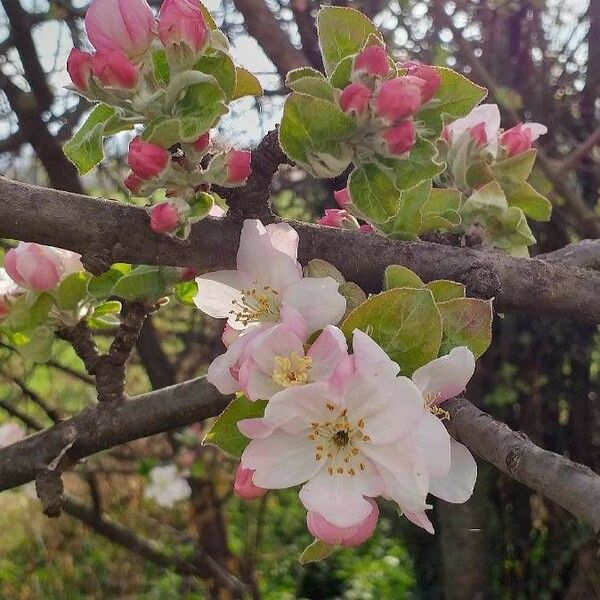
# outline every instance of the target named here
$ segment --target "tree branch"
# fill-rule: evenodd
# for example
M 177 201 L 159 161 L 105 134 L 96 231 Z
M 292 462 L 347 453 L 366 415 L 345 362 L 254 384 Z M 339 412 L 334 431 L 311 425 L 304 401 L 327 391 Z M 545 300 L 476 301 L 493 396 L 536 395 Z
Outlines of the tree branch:
M 501 253 L 485 252 L 421 241 L 405 242 L 390 240 L 381 236 L 297 222 L 289 222 L 300 234 L 299 258 L 302 263 L 316 257 L 329 261 L 341 270 L 347 279 L 355 282 L 368 291 L 380 291 L 383 271 L 389 264 L 400 264 L 412 269 L 425 280 L 450 279 L 464 283 L 471 295 L 488 298 L 495 297 L 498 310 L 562 316 L 590 323 L 600 323 L 600 274 L 592 270 L 551 264 L 541 260 L 510 257 Z M 86 263 L 107 267 L 114 262 L 195 267 L 205 271 L 234 267 L 241 225 L 236 219 L 206 219 L 195 225 L 189 239 L 185 241 L 152 232 L 147 212 L 141 208 L 11 181 L 0 177 L 0 237 L 19 239 L 66 248 L 81 253 Z

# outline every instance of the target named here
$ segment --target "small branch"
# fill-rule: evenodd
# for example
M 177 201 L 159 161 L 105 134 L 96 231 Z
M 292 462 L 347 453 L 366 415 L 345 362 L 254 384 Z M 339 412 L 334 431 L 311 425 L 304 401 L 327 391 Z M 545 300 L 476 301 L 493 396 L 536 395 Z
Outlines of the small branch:
M 56 409 L 48 405 L 37 393 L 30 389 L 25 382 L 18 378 L 9 376 L 6 372 L 4 376 L 17 386 L 25 396 L 41 408 L 48 417 L 55 423 L 60 422 L 63 418 L 60 412 Z
M 585 140 L 578 145 L 572 152 L 556 164 L 556 170 L 558 174 L 563 173 L 572 169 L 583 159 L 594 150 L 594 149 L 600 142 L 600 126 Z
M 18 419 L 22 422 L 29 428 L 35 431 L 40 431 L 45 428 L 33 418 L 24 413 L 5 400 L 0 399 L 0 408 L 7 412 L 11 416 Z
M 583 240 L 579 242 L 573 243 L 552 252 L 537 255 L 536 258 L 553 264 L 568 265 L 578 267 L 600 270 L 600 239 L 598 240 Z

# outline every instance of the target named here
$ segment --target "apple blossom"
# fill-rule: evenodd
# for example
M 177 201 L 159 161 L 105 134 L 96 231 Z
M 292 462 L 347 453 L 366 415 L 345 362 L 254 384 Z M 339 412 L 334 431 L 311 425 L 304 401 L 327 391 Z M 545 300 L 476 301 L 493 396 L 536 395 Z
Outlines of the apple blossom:
M 362 115 L 368 110 L 370 98 L 372 93 L 370 88 L 358 82 L 355 82 L 348 85 L 342 92 L 340 96 L 340 106 L 344 112 L 353 112 L 358 115 Z
M 411 120 L 407 120 L 383 131 L 381 135 L 386 151 L 394 155 L 401 155 L 411 150 L 416 141 L 416 132 L 414 124 Z
M 72 82 L 77 89 L 85 91 L 89 88 L 89 80 L 91 73 L 93 55 L 73 47 L 68 57 L 66 67 Z
M 386 50 L 381 46 L 374 45 L 368 46 L 359 53 L 354 60 L 353 73 L 365 73 L 369 75 L 385 77 L 389 73 L 390 69 L 389 59 Z
M 153 231 L 157 233 L 168 233 L 174 231 L 179 226 L 180 220 L 180 216 L 176 207 L 169 202 L 163 202 L 153 206 L 150 210 L 150 224 Z
M 207 25 L 200 9 L 199 3 L 193 0 L 165 0 L 160 8 L 158 30 L 159 37 L 164 46 L 168 49 L 173 46 L 185 45 L 196 53 L 202 49 L 205 42 L 208 29 Z
M 323 217 L 317 219 L 316 223 L 322 225 L 332 227 L 343 227 L 351 229 L 358 229 L 358 223 L 356 219 L 348 211 L 340 209 L 325 209 L 325 213 Z
M 425 81 L 416 77 L 410 76 L 402 76 L 383 83 L 380 88 L 376 98 L 375 107 L 377 114 L 388 121 L 393 122 L 413 115 L 419 108 L 422 102 L 421 89 L 425 85 Z
M 22 287 L 39 291 L 44 291 L 52 289 L 65 277 L 75 272 L 84 270 L 80 260 L 80 255 L 67 250 L 41 245 L 34 243 L 20 242 L 17 247 L 8 251 L 4 260 L 4 268 L 13 281 Z
M 423 80 L 425 83 L 421 88 L 422 103 L 424 104 L 430 101 L 436 93 L 441 84 L 441 78 L 439 72 L 435 67 L 414 61 L 405 61 L 398 66 L 408 69 L 408 74 Z
M 226 183 L 233 184 L 239 184 L 245 182 L 251 174 L 251 151 L 230 150 L 227 158 L 226 173 Z
M 367 499 L 372 506 L 372 511 L 364 520 L 357 524 L 347 527 L 337 527 L 329 522 L 319 513 L 315 511 L 308 511 L 307 516 L 307 527 L 311 534 L 315 537 L 330 545 L 339 545 L 349 547 L 357 546 L 361 544 L 371 537 L 376 527 L 379 515 L 379 509 L 376 502 L 370 498 Z
M 498 139 L 497 135 L 500 127 L 500 113 L 497 104 L 482 104 L 473 109 L 467 116 L 454 121 L 447 126 L 445 132 L 446 140 L 451 144 L 457 143 L 461 136 L 466 133 L 475 140 L 476 144 L 481 145 L 486 145 L 488 151 L 495 157 L 497 153 L 498 145 Z
M 269 490 L 255 486 L 252 481 L 253 471 L 244 468 L 240 465 L 237 469 L 233 488 L 236 495 L 247 500 L 258 498 L 263 496 Z
M 341 209 L 347 209 L 352 202 L 351 196 L 347 187 L 340 190 L 334 192 L 334 197 L 336 202 Z
M 90 41 L 98 52 L 106 53 L 117 51 L 125 54 L 132 59 L 136 59 L 142 56 L 149 48 L 152 42 L 156 28 L 156 23 L 152 11 L 145 0 L 94 0 L 88 9 L 85 18 L 85 26 Z
M 537 123 L 520 123 L 514 127 L 510 128 L 501 135 L 500 140 L 501 145 L 505 148 L 509 157 L 519 154 L 528 150 L 532 147 L 532 143 L 542 135 L 547 133 L 547 129 L 544 125 Z
M 142 141 L 140 137 L 135 137 L 130 141 L 128 156 L 128 165 L 136 176 L 143 180 L 149 180 L 162 174 L 168 166 L 170 158 L 169 152 L 164 148 L 154 143 Z
M 167 508 L 173 507 L 176 502 L 189 498 L 191 494 L 191 489 L 189 483 L 178 472 L 178 468 L 174 464 L 159 466 L 154 467 L 149 473 L 150 483 L 144 488 L 144 497 L 154 500 L 160 506 Z
M 122 89 L 131 89 L 136 87 L 139 79 L 139 69 L 126 55 L 119 51 L 113 51 L 109 52 L 99 52 L 92 56 L 91 69 L 94 76 L 103 86 Z
M 22 426 L 16 423 L 12 422 L 8 422 L 0 426 L 0 448 L 2 448 L 13 444 L 19 441 L 25 437 L 25 431 Z
M 0 320 L 9 313 L 11 301 L 15 299 L 20 295 L 26 291 L 13 281 L 13 280 L 8 274 L 5 269 L 0 267 Z
M 252 324 L 266 322 L 272 324 L 280 320 L 282 307 L 289 306 L 297 311 L 306 323 L 308 334 L 328 325 L 338 323 L 345 311 L 345 300 L 338 291 L 338 283 L 330 277 L 319 278 L 303 277 L 301 267 L 297 260 L 298 234 L 293 228 L 286 224 L 281 223 L 264 226 L 259 220 L 244 220 L 237 257 L 237 270 L 223 270 L 205 274 L 197 278 L 198 292 L 195 298 L 196 306 L 209 315 L 218 318 L 227 318 L 232 329 L 241 330 Z

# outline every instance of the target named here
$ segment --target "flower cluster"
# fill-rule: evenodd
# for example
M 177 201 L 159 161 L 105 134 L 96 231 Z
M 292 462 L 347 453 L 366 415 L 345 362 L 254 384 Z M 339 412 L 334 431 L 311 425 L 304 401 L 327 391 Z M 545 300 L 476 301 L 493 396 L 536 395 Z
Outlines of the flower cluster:
M 158 233 L 175 233 L 186 237 L 191 223 L 226 207 L 216 194 L 209 193 L 211 184 L 234 186 L 244 185 L 251 172 L 250 152 L 231 149 L 221 150 L 211 141 L 210 131 L 221 115 L 228 111 L 226 104 L 233 96 L 236 83 L 236 69 L 229 56 L 227 39 L 217 30 L 212 29 L 199 3 L 191 0 L 164 0 L 157 20 L 145 0 L 94 0 L 86 14 L 85 25 L 94 53 L 73 49 L 66 65 L 76 91 L 91 100 L 114 109 L 105 123 L 105 134 L 109 135 L 140 124 L 144 126 L 131 141 L 128 154 L 128 164 L 131 170 L 123 182 L 133 195 L 151 197 L 157 190 L 166 189 L 167 200 L 157 198 L 151 212 L 151 228 Z
M 303 277 L 297 258 L 298 235 L 286 224 L 263 225 L 258 221 L 246 220 L 243 227 L 236 270 L 210 273 L 197 278 L 198 292 L 195 301 L 198 307 L 211 316 L 228 319 L 223 338 L 228 349 L 209 366 L 207 379 L 225 394 L 243 392 L 250 401 L 267 400 L 264 416 L 239 420 L 238 428 L 250 441 L 242 455 L 233 486 L 236 493 L 247 500 L 261 496 L 268 490 L 302 485 L 300 499 L 307 511 L 307 526 L 313 535 L 327 544 L 352 546 L 364 542 L 375 530 L 379 510 L 374 499 L 380 496 L 395 501 L 409 520 L 433 533 L 433 528 L 426 514 L 428 492 L 451 502 L 464 502 L 471 496 L 476 476 L 476 465 L 468 449 L 450 438 L 439 417 L 446 413 L 438 405 L 463 391 L 474 370 L 474 355 L 464 346 L 415 370 L 411 379 L 398 375 L 400 368 L 371 337 L 357 329 L 353 331 L 351 355 L 343 332 L 336 326 L 344 314 L 345 302 L 334 279 Z

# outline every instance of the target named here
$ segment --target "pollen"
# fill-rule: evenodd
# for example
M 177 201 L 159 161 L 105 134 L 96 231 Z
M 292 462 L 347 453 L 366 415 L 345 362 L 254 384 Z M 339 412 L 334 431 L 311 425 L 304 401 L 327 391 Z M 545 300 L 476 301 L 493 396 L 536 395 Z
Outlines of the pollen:
M 277 321 L 280 315 L 280 306 L 281 302 L 278 297 L 279 293 L 270 286 L 265 285 L 258 287 L 257 282 L 254 282 L 251 287 L 241 290 L 242 296 L 232 301 L 233 309 L 229 312 L 239 322 L 244 326 L 254 322 Z
M 310 373 L 312 366 L 312 358 L 307 356 L 299 356 L 296 352 L 292 352 L 289 356 L 278 356 L 274 357 L 275 367 L 272 374 L 272 381 L 284 388 L 307 384 L 310 379 Z

